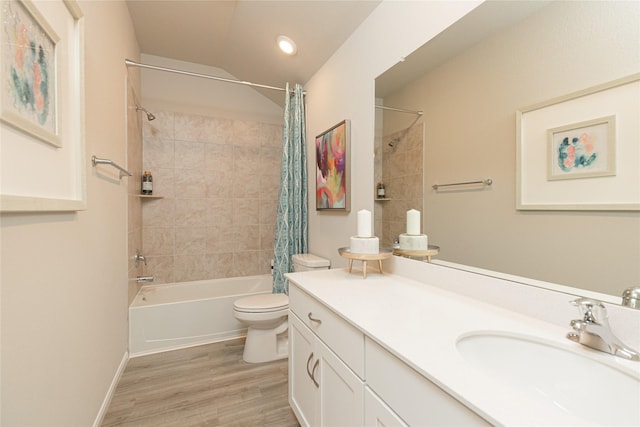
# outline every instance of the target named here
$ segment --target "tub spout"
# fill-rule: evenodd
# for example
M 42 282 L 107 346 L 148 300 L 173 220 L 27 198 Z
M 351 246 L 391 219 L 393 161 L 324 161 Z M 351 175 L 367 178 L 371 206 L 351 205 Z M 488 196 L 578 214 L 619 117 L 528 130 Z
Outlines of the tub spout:
M 153 277 L 155 276 L 137 276 L 136 281 L 136 282 L 140 283 L 147 282 L 153 282 L 155 278 Z

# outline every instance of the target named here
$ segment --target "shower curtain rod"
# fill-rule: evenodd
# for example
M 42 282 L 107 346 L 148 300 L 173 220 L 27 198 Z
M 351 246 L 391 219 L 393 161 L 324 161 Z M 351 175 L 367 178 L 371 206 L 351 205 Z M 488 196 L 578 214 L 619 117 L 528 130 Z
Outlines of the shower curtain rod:
M 143 68 L 147 68 L 162 71 L 208 79 L 225 82 L 239 84 L 267 89 L 282 91 L 286 91 L 286 88 L 283 88 L 259 84 L 246 81 L 237 80 L 219 77 L 210 75 L 191 72 L 169 68 L 146 64 L 140 63 L 127 59 L 125 59 L 126 66 L 133 66 Z M 306 92 L 302 93 L 306 95 Z
M 391 107 L 380 105 L 375 105 L 375 107 L 381 109 L 385 110 L 389 110 L 399 112 L 415 114 L 419 116 L 423 115 L 423 111 L 417 111 L 404 109 Z

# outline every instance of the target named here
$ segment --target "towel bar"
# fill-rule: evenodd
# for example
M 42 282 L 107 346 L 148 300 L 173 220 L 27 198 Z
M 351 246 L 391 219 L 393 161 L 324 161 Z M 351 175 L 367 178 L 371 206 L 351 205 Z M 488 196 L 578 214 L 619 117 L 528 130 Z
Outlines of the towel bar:
M 93 155 L 91 160 L 94 167 L 98 164 L 105 164 L 110 165 L 119 170 L 119 177 L 121 178 L 124 176 L 132 176 L 132 174 L 128 171 L 109 159 L 105 159 L 99 158 L 94 155 Z
M 478 184 L 483 184 L 488 186 L 492 185 L 493 182 L 491 178 L 486 178 L 488 179 L 483 180 L 464 182 L 453 183 L 443 184 L 435 184 L 431 187 L 436 190 L 437 190 L 442 187 L 453 186 L 463 185 Z

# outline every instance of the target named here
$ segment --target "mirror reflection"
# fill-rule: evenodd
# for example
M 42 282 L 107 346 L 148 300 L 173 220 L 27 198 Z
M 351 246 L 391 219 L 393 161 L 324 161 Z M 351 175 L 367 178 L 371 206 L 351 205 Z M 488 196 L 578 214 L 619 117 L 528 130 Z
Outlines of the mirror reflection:
M 516 110 L 640 72 L 640 2 L 509 2 L 491 1 L 484 3 L 463 19 L 375 80 L 377 104 L 425 112 L 421 119 L 412 124 L 414 116 L 376 108 L 376 151 L 375 180 L 384 180 L 388 201 L 375 201 L 376 235 L 381 236 L 381 245 L 389 245 L 398 234 L 404 232 L 406 210 L 417 207 L 423 211 L 423 230 L 429 237 L 429 243 L 441 246 L 437 259 L 603 293 L 620 297 L 625 288 L 640 285 L 640 213 L 636 211 L 559 211 L 549 210 L 527 211 L 516 209 Z M 493 185 L 472 185 L 434 191 L 432 184 L 481 180 L 493 179 Z
M 424 131 L 421 112 L 408 110 L 386 109 L 378 107 L 377 123 L 383 123 L 385 116 L 392 114 L 401 115 L 408 123 L 408 127 L 399 131 L 393 132 L 377 139 L 375 145 L 375 157 L 377 164 L 373 167 L 376 174 L 376 187 L 384 186 L 384 198 L 376 197 L 374 215 L 377 221 L 375 234 L 380 237 L 381 245 L 390 248 L 399 235 L 406 232 L 406 211 L 413 209 L 423 212 L 423 181 Z

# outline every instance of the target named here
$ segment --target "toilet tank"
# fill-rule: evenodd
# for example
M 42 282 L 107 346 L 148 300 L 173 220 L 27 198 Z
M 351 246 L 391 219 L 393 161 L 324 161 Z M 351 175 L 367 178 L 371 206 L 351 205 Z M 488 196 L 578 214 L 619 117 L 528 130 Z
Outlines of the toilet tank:
M 306 253 L 308 254 L 294 254 L 292 257 L 293 264 L 293 268 L 294 272 L 321 270 L 329 269 L 330 263 L 328 259 L 323 258 L 316 255 Z

